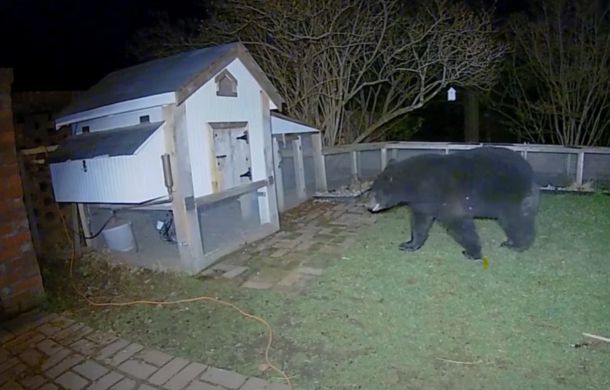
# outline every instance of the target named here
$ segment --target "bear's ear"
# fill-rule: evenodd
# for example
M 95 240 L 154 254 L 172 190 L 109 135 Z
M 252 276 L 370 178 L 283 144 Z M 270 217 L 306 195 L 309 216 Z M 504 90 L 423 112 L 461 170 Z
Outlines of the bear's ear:
M 394 158 L 390 158 L 392 159 L 388 160 L 387 165 L 391 165 L 395 163 L 396 163 L 397 160 Z

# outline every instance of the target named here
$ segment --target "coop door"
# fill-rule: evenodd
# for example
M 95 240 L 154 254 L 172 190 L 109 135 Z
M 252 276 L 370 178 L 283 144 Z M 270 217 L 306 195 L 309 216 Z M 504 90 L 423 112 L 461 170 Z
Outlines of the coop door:
M 237 128 L 228 128 L 214 129 L 213 132 L 216 157 L 216 172 L 217 190 L 222 191 L 251 181 L 251 174 L 250 151 L 248 135 L 248 131 L 242 127 Z

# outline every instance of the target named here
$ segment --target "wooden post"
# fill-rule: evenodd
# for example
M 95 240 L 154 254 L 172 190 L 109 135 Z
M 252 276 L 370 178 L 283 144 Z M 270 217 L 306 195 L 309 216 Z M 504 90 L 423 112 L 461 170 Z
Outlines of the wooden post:
M 79 217 L 78 208 L 77 204 L 72 204 L 70 208 L 71 212 L 72 221 L 73 239 L 72 237 L 74 248 L 74 252 L 76 256 L 80 256 L 82 252 L 81 249 L 80 233 L 79 222 Z
M 387 149 L 384 145 L 384 147 L 380 149 L 381 170 L 382 171 L 386 168 L 388 163 Z
M 172 104 L 163 108 L 163 115 L 165 122 L 165 130 L 166 152 L 170 154 L 171 169 L 174 181 L 174 188 L 172 204 L 172 209 L 180 256 L 181 268 L 185 272 L 193 274 L 198 272 L 207 266 L 200 229 L 198 211 L 194 199 L 194 192 L 189 152 L 188 131 L 186 120 L 185 103 L 177 106 Z
M 351 156 L 350 162 L 351 182 L 353 183 L 358 181 L 358 176 L 359 178 L 358 171 L 358 153 L 355 149 L 350 152 L 350 158 Z
M 31 178 L 24 160 L 24 153 L 20 151 L 17 155 L 18 164 L 20 172 L 23 190 L 24 205 L 27 213 L 32 240 L 36 254 L 40 256 L 43 255 L 42 250 L 42 246 L 40 234 L 38 229 L 37 220 L 34 210 L 32 195 L 33 192 L 31 182 Z
M 583 185 L 584 163 L 585 154 L 584 152 L 578 152 L 578 157 L 576 171 L 576 183 L 579 187 Z
M 80 223 L 85 237 L 91 237 L 91 232 L 88 219 L 87 217 L 85 205 L 80 203 L 78 205 L 77 203 L 77 208 L 80 220 Z M 92 245 L 92 240 L 90 239 L 85 238 L 85 242 L 87 247 L 91 247 Z
M 325 164 L 325 158 L 322 152 L 322 139 L 320 133 L 316 133 L 312 135 L 313 160 L 315 173 L 316 191 L 321 192 L 327 192 L 327 182 Z
M 278 208 L 280 212 L 284 210 L 285 205 L 283 176 L 281 160 L 282 159 L 280 151 L 279 144 L 277 137 L 272 137 L 273 147 L 274 167 L 275 185 Z
M 261 195 L 259 198 L 259 207 L 261 214 L 261 222 L 264 224 L 270 224 L 274 231 L 279 229 L 279 219 L 277 194 L 275 176 L 274 176 L 272 132 L 271 123 L 270 100 L 269 96 L 265 91 L 261 91 L 260 94 L 262 114 L 262 133 L 264 140 L 263 148 L 265 160 L 265 175 L 264 179 L 270 179 L 266 187 L 256 192 Z
M 299 200 L 304 200 L 306 197 L 305 180 L 304 167 L 302 147 L 301 136 L 299 136 L 294 140 L 292 141 L 293 151 L 293 157 L 295 176 L 297 191 L 297 196 Z

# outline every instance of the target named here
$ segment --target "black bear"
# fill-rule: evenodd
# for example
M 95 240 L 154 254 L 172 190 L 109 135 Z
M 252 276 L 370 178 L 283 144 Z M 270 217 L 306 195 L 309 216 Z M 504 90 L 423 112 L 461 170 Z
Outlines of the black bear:
M 367 207 L 371 212 L 377 212 L 401 204 L 407 204 L 411 209 L 411 240 L 398 246 L 405 251 L 415 251 L 422 247 L 435 220 L 443 224 L 449 233 L 464 249 L 463 254 L 470 259 L 481 259 L 481 247 L 473 218 L 496 218 L 508 238 L 501 245 L 519 251 L 525 250 L 533 243 L 535 236 L 534 224 L 539 202 L 539 189 L 534 180 L 534 174 L 528 162 L 517 153 L 505 148 L 495 147 L 479 147 L 446 155 L 432 154 L 423 154 L 398 162 L 391 162 L 372 184 Z

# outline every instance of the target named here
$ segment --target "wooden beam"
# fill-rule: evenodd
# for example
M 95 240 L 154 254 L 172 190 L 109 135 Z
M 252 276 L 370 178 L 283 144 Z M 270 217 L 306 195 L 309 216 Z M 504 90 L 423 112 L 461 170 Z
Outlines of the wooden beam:
M 271 101 L 274 97 L 269 94 L 273 93 L 265 88 L 260 91 L 259 97 L 261 104 L 261 116 L 262 126 L 261 130 L 263 141 L 261 153 L 264 153 L 265 163 L 265 176 L 268 180 L 266 187 L 258 191 L 259 196 L 259 209 L 261 217 L 261 223 L 264 224 L 268 223 L 273 226 L 275 230 L 279 230 L 280 222 L 279 217 L 277 196 L 276 183 L 274 179 L 274 163 L 271 118 Z
M 20 153 L 27 156 L 28 155 L 32 155 L 51 152 L 55 151 L 58 147 L 58 145 L 52 145 L 50 146 L 40 146 L 35 148 L 25 149 L 20 150 Z
M 73 239 L 72 237 L 74 248 L 74 252 L 76 256 L 80 256 L 82 252 L 81 247 L 81 241 L 79 223 L 79 219 L 78 204 L 72 204 L 70 208 L 71 212 L 72 220 Z
M 185 104 L 179 105 L 168 105 L 163 108 L 163 118 L 165 122 L 165 140 L 166 152 L 170 155 L 171 169 L 174 182 L 174 190 L 172 204 L 172 209 L 180 256 L 180 268 L 185 272 L 193 274 L 198 272 L 207 266 L 204 254 L 203 242 L 200 231 L 199 216 L 194 200 L 194 192 L 189 149 L 189 132 L 186 121 L 186 109 Z
M 80 203 L 78 205 L 77 203 L 77 208 L 80 220 L 80 224 L 83 231 L 84 236 L 87 237 L 91 237 L 91 232 L 88 219 L 86 212 L 86 207 L 84 204 Z M 87 247 L 91 247 L 92 245 L 92 240 L 90 239 L 85 238 L 85 242 Z
M 283 176 L 280 151 L 279 144 L 277 137 L 272 137 L 273 147 L 274 171 L 276 194 L 279 211 L 284 211 L 285 203 L 284 194 L 285 192 L 283 180 Z
M 269 182 L 269 180 L 261 180 L 254 182 L 246 183 L 241 185 L 230 188 L 221 192 L 209 194 L 204 196 L 200 197 L 194 199 L 194 203 L 197 207 L 204 208 L 208 207 L 218 202 L 231 199 L 237 198 L 245 194 L 249 193 L 266 186 Z
M 34 208 L 34 203 L 32 197 L 33 191 L 31 183 L 31 178 L 27 167 L 24 160 L 24 156 L 23 151 L 17 154 L 18 166 L 20 171 L 23 193 L 24 204 L 29 222 L 30 231 L 35 251 L 38 255 L 42 255 L 42 243 L 40 233 L 38 229 L 37 220 Z

